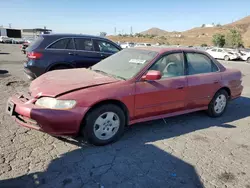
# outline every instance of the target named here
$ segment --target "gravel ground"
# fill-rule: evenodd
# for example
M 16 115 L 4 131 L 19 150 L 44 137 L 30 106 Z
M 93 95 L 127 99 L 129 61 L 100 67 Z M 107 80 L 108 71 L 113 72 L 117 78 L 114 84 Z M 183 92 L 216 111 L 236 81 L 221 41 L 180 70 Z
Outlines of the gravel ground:
M 121 140 L 113 144 L 102 147 L 90 146 L 79 138 L 66 138 L 58 139 L 43 133 L 21 127 L 15 124 L 12 119 L 5 114 L 5 107 L 7 98 L 17 91 L 27 90 L 29 84 L 22 71 L 22 63 L 25 58 L 21 53 L 18 45 L 0 45 L 0 148 L 0 187 L 20 187 L 24 188 L 41 187 L 70 187 L 74 188 L 117 187 L 131 188 L 136 187 L 164 187 L 188 188 L 203 187 L 250 188 L 250 116 L 250 65 L 243 62 L 223 62 L 224 66 L 239 68 L 244 74 L 244 89 L 242 97 L 230 103 L 224 116 L 216 119 L 209 118 L 204 112 L 200 112 L 166 119 L 166 123 L 162 120 L 154 121 L 135 125 L 128 129 Z

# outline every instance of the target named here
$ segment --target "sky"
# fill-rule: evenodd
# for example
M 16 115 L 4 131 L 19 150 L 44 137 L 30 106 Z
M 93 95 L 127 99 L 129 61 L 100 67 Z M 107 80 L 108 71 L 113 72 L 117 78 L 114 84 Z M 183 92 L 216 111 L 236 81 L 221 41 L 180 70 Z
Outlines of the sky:
M 106 32 L 110 35 L 114 34 L 115 27 L 116 29 L 116 34 L 121 33 L 130 33 L 131 26 L 134 33 L 140 32 L 150 28 L 155 27 L 169 31 L 183 31 L 206 24 L 216 23 L 224 24 L 232 22 L 244 17 L 250 14 L 250 0 L 157 0 L 106 0 L 108 1 L 100 0 L 1 0 L 0 7 L 0 26 L 8 27 L 10 23 L 12 28 L 42 28 L 45 26 L 54 32 L 63 33 L 74 33 L 97 34 L 101 32 Z

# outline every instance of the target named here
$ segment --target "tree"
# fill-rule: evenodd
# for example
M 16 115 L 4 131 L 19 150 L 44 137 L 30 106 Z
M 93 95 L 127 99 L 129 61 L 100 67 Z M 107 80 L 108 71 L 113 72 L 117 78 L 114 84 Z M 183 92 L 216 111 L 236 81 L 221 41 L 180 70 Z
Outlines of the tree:
M 204 28 L 205 26 L 205 24 L 201 24 L 203 25 L 200 27 Z
M 219 22 L 216 26 L 217 27 L 221 27 L 222 26 Z
M 225 45 L 225 35 L 217 33 L 218 34 L 214 34 L 213 37 L 212 41 L 215 46 L 222 47 Z
M 226 44 L 228 47 L 232 47 L 236 48 L 244 46 L 243 45 L 242 37 L 240 33 L 240 32 L 235 29 L 230 29 L 229 33 L 226 36 Z
M 207 47 L 208 45 L 204 43 L 205 44 L 201 44 L 201 47 Z

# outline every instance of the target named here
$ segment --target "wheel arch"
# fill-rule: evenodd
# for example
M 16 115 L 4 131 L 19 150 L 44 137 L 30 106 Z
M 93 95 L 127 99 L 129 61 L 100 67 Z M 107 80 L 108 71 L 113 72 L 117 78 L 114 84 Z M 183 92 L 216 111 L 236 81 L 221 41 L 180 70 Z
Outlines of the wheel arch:
M 119 100 L 115 99 L 108 99 L 106 100 L 100 101 L 92 105 L 89 109 L 85 114 L 81 122 L 80 128 L 79 131 L 80 132 L 82 128 L 83 128 L 85 124 L 85 120 L 88 114 L 93 110 L 99 107 L 100 106 L 107 104 L 113 104 L 119 107 L 123 110 L 125 117 L 126 121 L 125 124 L 128 125 L 130 115 L 129 117 L 129 111 L 127 107 L 124 103 Z
M 225 87 L 220 88 L 215 94 L 220 91 L 223 90 L 224 90 L 228 93 L 228 97 L 231 98 L 231 89 L 230 91 L 229 87 L 223 86 Z
M 52 64 L 46 69 L 46 73 L 47 72 L 58 66 L 66 66 L 70 68 L 74 68 L 75 67 L 71 64 L 66 62 L 57 62 Z

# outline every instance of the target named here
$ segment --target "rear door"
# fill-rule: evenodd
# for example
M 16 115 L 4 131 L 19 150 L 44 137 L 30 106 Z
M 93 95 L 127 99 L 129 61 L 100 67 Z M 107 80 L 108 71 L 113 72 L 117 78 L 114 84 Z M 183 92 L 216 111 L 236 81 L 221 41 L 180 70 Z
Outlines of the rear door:
M 99 53 L 94 50 L 94 46 L 93 41 L 91 38 L 85 37 L 81 37 L 77 38 L 74 38 L 74 41 L 76 50 L 74 54 L 75 61 L 77 69 L 82 67 L 87 68 L 97 63 L 101 60 L 100 57 Z
M 221 74 L 218 68 L 208 56 L 202 53 L 192 52 L 187 52 L 189 53 L 185 53 L 186 58 L 187 70 L 187 80 L 188 84 L 187 95 L 187 103 L 186 105 L 188 109 L 199 108 L 207 106 L 213 97 L 215 93 L 221 86 Z
M 215 58 L 218 58 L 218 53 L 216 48 L 215 48 L 211 50 L 210 55 Z
M 69 37 L 65 38 L 61 38 L 57 40 L 52 43 L 47 47 L 46 48 L 43 53 L 44 53 L 44 55 L 43 57 L 45 58 L 46 62 L 50 62 L 50 66 L 53 66 L 53 64 L 58 63 L 64 63 L 71 64 L 72 67 L 75 67 L 74 62 L 74 58 L 73 56 L 75 49 L 73 41 L 73 39 Z
M 218 59 L 224 59 L 225 53 L 222 49 L 218 49 L 217 51 L 218 55 Z
M 99 52 L 100 59 L 103 59 L 109 57 L 111 55 L 112 55 L 117 52 L 121 50 L 113 44 L 107 41 L 98 39 L 93 39 L 95 50 L 97 52 Z

